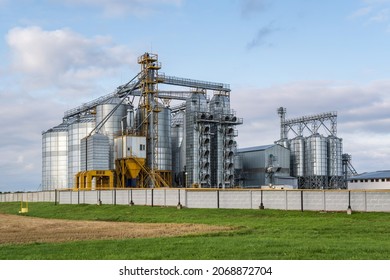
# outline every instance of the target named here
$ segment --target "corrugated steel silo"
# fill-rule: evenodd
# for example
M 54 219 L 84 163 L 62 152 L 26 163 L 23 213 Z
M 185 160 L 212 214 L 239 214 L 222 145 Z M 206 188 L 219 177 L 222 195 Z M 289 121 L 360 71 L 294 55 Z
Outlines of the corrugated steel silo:
M 158 114 L 158 160 L 157 159 L 158 166 L 158 170 L 172 171 L 172 154 L 171 131 L 171 112 L 170 108 L 164 107 L 160 104 L 159 105 L 160 112 Z
M 89 134 L 96 125 L 95 121 L 95 117 L 91 115 L 87 115 L 85 116 L 79 116 L 70 121 L 68 128 L 68 188 L 73 188 L 74 186 L 75 175 L 80 171 L 81 171 L 80 166 L 80 141 Z
M 313 134 L 305 139 L 305 156 L 306 176 L 327 176 L 328 172 L 327 163 L 328 165 L 327 156 L 327 139 L 323 136 L 319 134 Z
M 81 139 L 81 146 L 80 144 L 81 152 L 81 160 L 80 167 L 81 171 L 98 170 L 109 170 L 109 137 L 105 135 L 99 134 L 94 134 L 90 136 Z
M 335 176 L 343 176 L 342 167 L 342 139 L 333 136 L 329 136 L 328 139 L 328 167 L 329 175 L 330 177 Z
M 165 107 L 161 104 L 158 104 L 159 112 L 157 115 L 158 117 L 158 130 L 157 132 L 158 136 L 157 140 L 158 146 L 157 169 L 160 170 L 172 171 L 172 154 L 171 131 L 171 112 L 170 108 Z M 140 133 L 142 132 L 142 124 L 145 120 L 143 115 L 145 114 L 142 109 L 138 108 L 136 112 L 136 124 L 137 132 Z M 147 159 L 150 160 L 150 154 L 151 152 L 149 147 L 147 147 Z
M 291 153 L 291 161 L 292 173 L 291 175 L 295 177 L 304 177 L 305 175 L 305 140 L 302 136 L 298 136 L 290 141 L 289 145 Z
M 304 182 L 301 186 L 304 188 L 313 189 L 324 189 L 328 188 L 328 169 L 327 146 L 327 138 L 319 134 L 313 134 L 305 139 L 305 175 Z
M 113 114 L 105 123 L 98 132 L 109 137 L 110 149 L 109 165 L 110 169 L 114 169 L 114 140 L 115 136 L 117 136 L 121 134 L 122 127 L 121 126 L 122 119 L 127 115 L 127 108 L 125 104 L 121 104 L 116 110 Z M 98 124 L 118 105 L 121 100 L 118 98 L 113 98 L 102 104 L 98 105 L 96 108 L 96 123 Z
M 343 175 L 342 152 L 342 139 L 334 136 L 328 136 L 328 172 L 329 180 L 328 187 L 335 189 L 345 188 L 345 184 Z
M 63 123 L 48 130 L 42 133 L 42 190 L 50 190 L 66 188 L 68 187 L 67 169 L 68 167 L 68 147 L 67 143 L 68 137 L 68 128 L 66 123 Z
M 181 111 L 177 113 L 172 117 L 171 129 L 172 161 L 172 167 L 174 182 L 178 185 L 183 186 L 183 176 L 182 172 L 184 171 L 185 161 L 185 154 L 183 157 L 182 153 L 186 154 L 185 153 L 185 131 L 184 124 L 185 112 Z

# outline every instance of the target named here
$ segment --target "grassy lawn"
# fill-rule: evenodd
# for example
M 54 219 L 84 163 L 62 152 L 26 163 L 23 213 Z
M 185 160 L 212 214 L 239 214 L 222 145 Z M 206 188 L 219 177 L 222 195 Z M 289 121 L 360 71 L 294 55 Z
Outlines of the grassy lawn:
M 81 220 L 124 221 L 142 223 L 196 223 L 228 226 L 235 227 L 234 231 L 179 237 L 130 239 L 102 241 L 83 241 L 60 243 L 39 243 L 19 245 L 0 245 L 0 259 L 129 259 L 192 259 L 226 259 L 239 260 L 251 259 L 288 260 L 295 259 L 299 260 L 316 259 L 320 260 L 337 259 L 390 259 L 390 213 L 354 213 L 350 215 L 344 213 L 329 213 L 269 210 L 196 209 L 180 209 L 165 207 L 94 205 L 55 205 L 51 203 L 30 203 L 28 216 Z M 0 203 L 0 213 L 17 214 L 20 203 Z

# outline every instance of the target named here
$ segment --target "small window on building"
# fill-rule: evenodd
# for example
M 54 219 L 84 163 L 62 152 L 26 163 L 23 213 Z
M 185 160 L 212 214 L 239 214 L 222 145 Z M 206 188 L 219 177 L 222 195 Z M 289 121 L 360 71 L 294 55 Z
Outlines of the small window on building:
M 368 179 L 363 180 L 366 182 L 368 182 Z
M 144 151 L 145 149 L 145 145 L 141 144 L 140 145 L 140 151 Z
M 389 182 L 390 182 L 390 178 L 386 178 L 386 181 Z
M 374 179 L 371 179 L 371 182 L 374 182 Z

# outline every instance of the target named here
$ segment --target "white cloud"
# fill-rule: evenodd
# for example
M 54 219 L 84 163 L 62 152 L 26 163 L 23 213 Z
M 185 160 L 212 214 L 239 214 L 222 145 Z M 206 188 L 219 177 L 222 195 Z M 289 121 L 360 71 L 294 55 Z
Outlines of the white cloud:
M 389 20 L 390 16 L 390 9 L 387 9 L 387 8 L 379 11 L 369 19 L 370 21 L 379 22 L 387 22 Z
M 367 15 L 372 11 L 372 7 L 370 6 L 366 6 L 368 7 L 364 7 L 357 10 L 352 13 L 349 17 L 351 19 L 362 17 Z
M 163 5 L 170 6 L 180 6 L 183 0 L 57 0 L 55 1 L 67 3 L 71 5 L 84 6 L 94 7 L 103 11 L 104 15 L 111 17 L 118 16 L 124 16 L 128 14 L 139 16 L 143 16 L 148 15 L 156 11 L 157 8 Z
M 363 6 L 351 13 L 352 14 L 346 18 L 351 19 L 359 19 L 363 21 L 365 25 L 372 24 L 385 24 L 385 31 L 388 32 L 388 28 L 390 20 L 390 0 L 362 0 Z
M 43 30 L 39 27 L 35 27 L 18 28 L 14 28 L 9 31 L 6 37 L 7 44 L 11 50 L 12 56 L 11 69 L 20 74 L 24 74 L 30 86 L 71 85 L 79 85 L 94 79 L 110 75 L 114 71 L 125 65 L 131 65 L 135 64 L 135 56 L 129 48 L 113 43 L 111 38 L 99 36 L 88 38 L 83 36 L 68 29 L 61 29 L 50 31 Z
M 17 28 L 10 29 L 5 38 L 10 50 L 9 64 L 2 64 L 0 79 L 0 117 L 1 135 L 8 135 L 0 138 L 0 178 L 0 191 L 6 188 L 15 190 L 36 189 L 41 181 L 41 132 L 60 123 L 62 119 L 64 111 L 79 105 L 84 102 L 109 93 L 119 85 L 118 77 L 124 69 L 135 68 L 132 75 L 139 71 L 136 62 L 136 56 L 130 48 L 113 42 L 111 38 L 103 36 L 86 37 L 69 29 L 47 30 L 35 27 Z

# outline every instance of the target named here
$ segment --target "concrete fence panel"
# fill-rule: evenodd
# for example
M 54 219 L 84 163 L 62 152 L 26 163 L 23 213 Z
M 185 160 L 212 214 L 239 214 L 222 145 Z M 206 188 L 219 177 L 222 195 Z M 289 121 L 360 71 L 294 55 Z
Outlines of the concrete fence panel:
M 287 209 L 285 210 L 301 210 L 301 192 L 299 191 L 286 191 L 287 197 Z
M 218 191 L 206 190 L 191 190 L 186 192 L 186 206 L 189 208 L 217 208 L 219 207 L 218 202 Z
M 303 210 L 322 211 L 324 211 L 324 192 L 322 191 L 305 191 L 307 192 L 303 192 Z
M 372 212 L 389 212 L 390 210 L 390 193 L 388 192 L 368 192 L 366 193 L 367 197 L 367 211 Z
M 268 191 L 263 191 L 263 200 L 264 208 L 267 209 L 274 209 L 285 210 L 286 208 L 286 196 L 285 191 L 281 190 L 266 190 Z
M 219 191 L 219 208 L 242 209 L 251 209 L 252 207 L 252 191 Z

